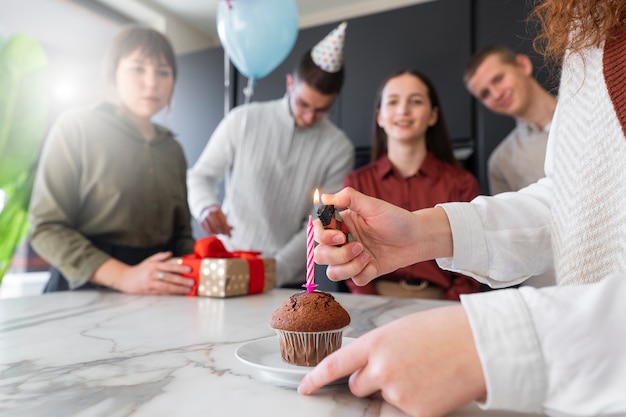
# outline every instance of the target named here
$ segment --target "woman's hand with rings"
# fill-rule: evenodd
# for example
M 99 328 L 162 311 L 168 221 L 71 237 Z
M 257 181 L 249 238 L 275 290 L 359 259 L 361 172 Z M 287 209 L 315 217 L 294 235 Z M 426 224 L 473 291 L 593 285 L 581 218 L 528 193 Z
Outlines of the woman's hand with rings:
M 115 289 L 122 292 L 136 294 L 187 294 L 193 287 L 195 283 L 193 279 L 181 275 L 191 272 L 190 266 L 168 262 L 172 256 L 172 252 L 158 252 L 136 265 L 131 266 L 124 265 L 123 271 L 119 276 Z
M 193 278 L 185 276 L 191 272 L 191 268 L 181 263 L 170 261 L 173 253 L 168 252 L 159 252 L 145 259 L 138 264 L 131 266 L 113 258 L 106 261 L 96 270 L 92 281 L 100 285 L 107 286 L 121 292 L 133 294 L 187 294 L 194 288 L 195 282 Z

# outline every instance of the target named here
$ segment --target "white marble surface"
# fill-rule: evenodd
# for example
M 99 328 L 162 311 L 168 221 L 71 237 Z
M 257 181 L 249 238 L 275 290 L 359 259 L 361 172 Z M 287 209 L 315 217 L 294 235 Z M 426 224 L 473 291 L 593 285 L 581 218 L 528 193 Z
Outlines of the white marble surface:
M 0 415 L 13 417 L 126 416 L 140 417 L 233 416 L 277 417 L 284 416 L 396 417 L 405 415 L 376 396 L 364 399 L 354 397 L 345 385 L 332 386 L 313 396 L 300 396 L 295 389 L 267 380 L 255 369 L 239 361 L 233 352 L 244 342 L 274 335 L 267 325 L 270 314 L 295 290 L 274 290 L 265 294 L 225 299 L 185 297 L 133 296 L 109 292 L 83 291 L 4 299 L 0 300 Z M 352 321 L 344 336 L 357 337 L 372 328 L 409 313 L 440 305 L 436 302 L 335 294 L 351 315 Z M 481 412 L 474 404 L 452 414 L 456 416 L 515 416 L 511 413 Z
M 49 271 L 41 272 L 13 272 L 9 271 L 3 278 L 0 287 L 0 298 L 7 298 L 20 297 L 32 295 L 39 295 L 43 293 L 43 289 L 50 276 Z

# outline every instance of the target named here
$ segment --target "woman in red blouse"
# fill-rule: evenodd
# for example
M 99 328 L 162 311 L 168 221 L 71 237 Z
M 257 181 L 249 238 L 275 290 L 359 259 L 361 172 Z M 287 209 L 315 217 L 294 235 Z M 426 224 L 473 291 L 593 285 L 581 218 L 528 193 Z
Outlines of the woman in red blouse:
M 472 174 L 461 167 L 454 155 L 437 94 L 432 82 L 422 74 L 413 70 L 401 70 L 391 75 L 383 82 L 376 101 L 373 145 L 371 163 L 352 172 L 344 181 L 344 186 L 350 186 L 368 195 L 387 201 L 411 211 L 432 207 L 439 203 L 455 201 L 469 201 L 480 194 L 478 182 Z M 442 270 L 433 260 L 411 265 L 379 278 L 362 287 L 357 286 L 351 281 L 346 282 L 352 293 L 378 294 L 391 296 L 459 300 L 459 294 L 478 292 L 481 285 L 470 277 Z

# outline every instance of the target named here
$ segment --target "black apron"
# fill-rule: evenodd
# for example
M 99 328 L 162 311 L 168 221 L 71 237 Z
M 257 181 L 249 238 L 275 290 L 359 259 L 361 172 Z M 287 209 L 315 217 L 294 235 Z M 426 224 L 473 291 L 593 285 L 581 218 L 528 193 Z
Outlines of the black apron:
M 172 248 L 167 246 L 161 246 L 146 248 L 139 248 L 116 245 L 105 242 L 92 242 L 97 248 L 108 254 L 112 257 L 128 265 L 137 265 L 148 257 L 156 253 L 164 251 L 172 250 Z M 58 269 L 52 266 L 50 269 L 50 278 L 43 290 L 43 293 L 70 290 L 68 281 Z M 89 281 L 74 290 L 97 289 L 109 288 L 94 284 Z

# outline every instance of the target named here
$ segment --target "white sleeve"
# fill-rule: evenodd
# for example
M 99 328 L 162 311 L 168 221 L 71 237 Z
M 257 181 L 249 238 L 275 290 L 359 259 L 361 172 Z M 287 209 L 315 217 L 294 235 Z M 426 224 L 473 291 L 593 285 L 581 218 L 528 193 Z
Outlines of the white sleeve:
M 320 188 L 326 193 L 331 193 L 338 192 L 342 187 L 343 182 L 348 173 L 352 170 L 354 163 L 354 150 L 348 138 L 342 132 L 337 132 L 335 139 L 331 142 L 334 147 L 324 148 L 320 148 L 319 153 L 328 167 L 323 174 L 324 180 Z M 294 279 L 299 280 L 303 273 L 305 265 L 302 261 L 302 254 L 306 249 L 306 222 L 303 222 L 302 226 L 274 256 L 276 259 L 276 286 L 293 283 Z M 315 211 L 310 212 L 315 216 Z M 319 166 L 321 166 L 321 160 Z
M 236 134 L 238 134 L 237 124 L 237 111 L 231 111 L 219 124 L 209 140 L 201 155 L 192 168 L 188 170 L 187 181 L 189 206 L 194 217 L 199 220 L 200 214 L 205 208 L 219 203 L 218 193 L 220 184 L 233 164 L 235 153 Z
M 523 287 L 518 290 L 505 290 L 461 296 L 462 303 L 467 312 L 486 380 L 487 392 L 486 402 L 480 406 L 489 409 L 504 409 L 522 412 L 542 412 L 552 416 L 609 416 L 626 415 L 626 331 L 623 326 L 626 315 L 626 275 L 614 274 L 595 284 L 541 288 Z
M 446 211 L 452 231 L 454 252 L 452 258 L 441 258 L 436 260 L 440 267 L 470 276 L 495 288 L 504 287 L 520 283 L 532 276 L 539 275 L 554 269 L 551 239 L 551 213 L 553 162 L 554 149 L 558 140 L 553 132 L 558 130 L 558 105 L 552 120 L 544 168 L 546 177 L 517 192 L 504 193 L 491 197 L 479 196 L 469 203 L 448 203 L 439 205 Z
M 439 267 L 468 275 L 495 288 L 512 285 L 522 282 L 531 276 L 540 274 L 553 268 L 553 263 L 550 231 L 551 215 L 550 211 L 551 193 L 551 182 L 549 178 L 545 178 L 517 192 L 502 193 L 492 197 L 480 196 L 468 203 L 447 203 L 439 205 L 446 211 L 451 226 L 453 241 L 453 257 L 437 259 Z

